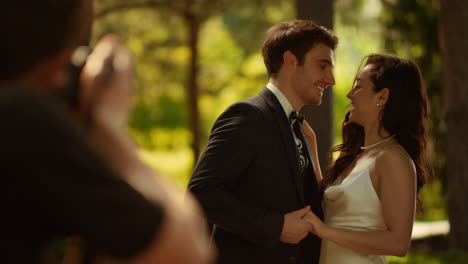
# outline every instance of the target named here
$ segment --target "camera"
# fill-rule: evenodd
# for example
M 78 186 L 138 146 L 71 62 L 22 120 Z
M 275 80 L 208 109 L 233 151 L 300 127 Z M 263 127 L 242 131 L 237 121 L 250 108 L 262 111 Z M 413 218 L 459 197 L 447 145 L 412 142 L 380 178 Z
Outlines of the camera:
M 66 85 L 60 90 L 59 95 L 65 102 L 69 107 L 76 108 L 78 105 L 78 92 L 80 81 L 80 76 L 86 62 L 87 58 L 91 52 L 91 49 L 87 46 L 81 46 L 76 48 L 72 54 L 71 58 L 66 70 L 69 76 L 69 79 Z

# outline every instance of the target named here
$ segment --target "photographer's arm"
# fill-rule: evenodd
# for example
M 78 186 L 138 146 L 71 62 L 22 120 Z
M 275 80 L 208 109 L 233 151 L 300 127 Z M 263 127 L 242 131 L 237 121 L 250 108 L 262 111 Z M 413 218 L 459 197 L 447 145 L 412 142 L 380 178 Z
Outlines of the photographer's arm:
M 165 209 L 166 214 L 159 232 L 141 253 L 135 257 L 136 263 L 208 263 L 212 257 L 212 252 L 208 245 L 207 235 L 197 205 L 190 196 L 183 202 L 183 192 L 174 186 L 163 180 L 141 161 L 137 155 L 135 145 L 126 131 L 127 123 L 131 101 L 131 95 L 134 85 L 133 60 L 129 51 L 120 45 L 119 41 L 113 36 L 107 36 L 98 42 L 94 51 L 89 58 L 82 75 L 82 88 L 80 96 L 80 113 L 84 120 L 90 120 L 89 127 L 89 133 L 92 143 L 100 155 L 124 180 L 150 200 L 154 201 Z M 111 78 L 103 77 L 106 73 L 106 68 L 111 64 L 114 69 Z

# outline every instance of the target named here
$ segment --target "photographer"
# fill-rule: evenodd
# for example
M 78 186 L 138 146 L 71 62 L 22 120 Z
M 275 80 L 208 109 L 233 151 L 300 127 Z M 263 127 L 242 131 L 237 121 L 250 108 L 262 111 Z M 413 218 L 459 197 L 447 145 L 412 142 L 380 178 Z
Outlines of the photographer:
M 107 36 L 98 41 L 81 73 L 75 116 L 57 94 L 62 94 L 64 87 L 70 86 L 70 59 L 75 49 L 89 39 L 93 19 L 92 0 L 17 0 L 4 2 L 0 13 L 1 35 L 5 37 L 0 44 L 4 54 L 0 69 L 0 129 L 3 188 L 1 193 L 2 223 L 2 240 L 8 244 L 2 259 L 4 263 L 50 263 L 45 250 L 57 239 L 77 236 L 83 244 L 86 254 L 135 263 L 208 263 L 212 257 L 197 206 L 189 196 L 184 204 L 181 191 L 162 180 L 137 157 L 134 144 L 125 130 L 130 107 L 130 96 L 134 86 L 133 63 L 130 53 L 114 36 Z

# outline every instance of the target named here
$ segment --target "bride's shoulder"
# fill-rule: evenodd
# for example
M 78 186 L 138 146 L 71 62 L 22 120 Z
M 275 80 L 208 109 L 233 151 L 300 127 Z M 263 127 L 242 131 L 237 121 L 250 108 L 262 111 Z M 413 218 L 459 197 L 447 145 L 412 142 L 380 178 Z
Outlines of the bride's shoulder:
M 413 161 L 409 155 L 401 145 L 397 144 L 393 144 L 384 147 L 377 154 L 375 160 L 375 167 L 378 171 L 385 172 L 404 172 L 402 171 L 411 172 L 415 172 L 415 166 Z

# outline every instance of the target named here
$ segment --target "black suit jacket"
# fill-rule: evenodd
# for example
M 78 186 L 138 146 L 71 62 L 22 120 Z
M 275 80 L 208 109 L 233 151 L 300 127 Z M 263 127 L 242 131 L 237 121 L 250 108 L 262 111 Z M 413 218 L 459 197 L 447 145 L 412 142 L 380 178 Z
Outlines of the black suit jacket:
M 298 154 L 289 122 L 280 103 L 270 90 L 264 88 L 259 95 L 234 104 L 222 113 L 213 126 L 209 142 L 196 167 L 189 183 L 189 189 L 201 203 L 209 223 L 216 226 L 213 236 L 219 252 L 219 263 L 252 264 L 298 263 L 311 264 L 318 263 L 320 248 L 320 238 L 310 234 L 298 246 L 279 242 L 284 219 L 283 215 L 310 205 L 315 214 L 322 218 L 321 201 L 312 166 L 308 168 L 308 175 L 313 178 L 310 185 L 304 188 L 304 178 L 300 173 Z M 311 197 L 310 201 L 304 201 L 304 192 L 309 192 L 305 197 Z

